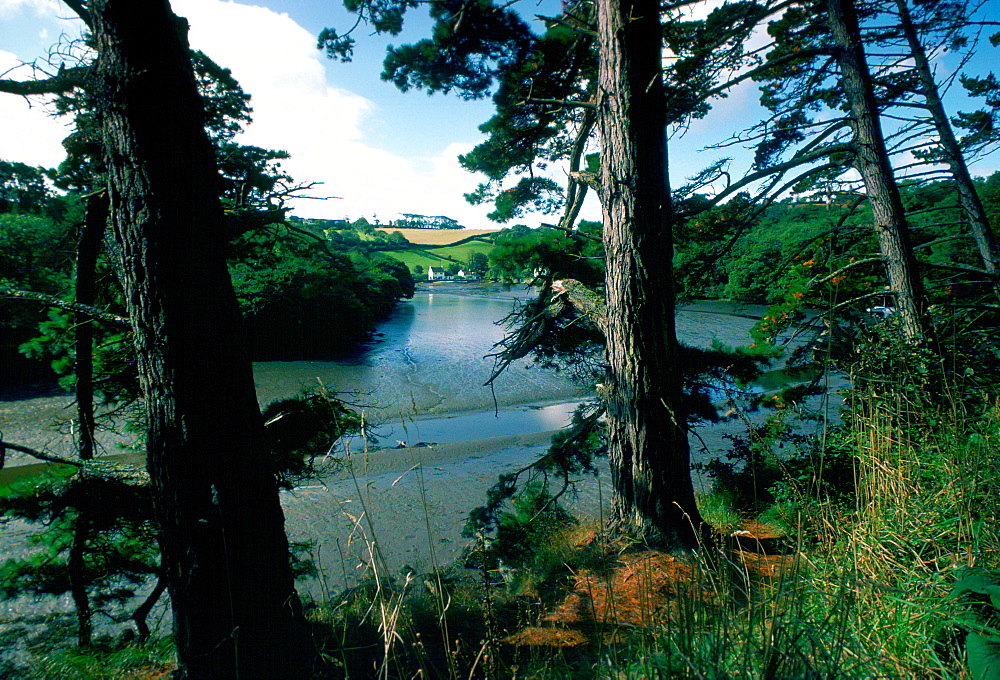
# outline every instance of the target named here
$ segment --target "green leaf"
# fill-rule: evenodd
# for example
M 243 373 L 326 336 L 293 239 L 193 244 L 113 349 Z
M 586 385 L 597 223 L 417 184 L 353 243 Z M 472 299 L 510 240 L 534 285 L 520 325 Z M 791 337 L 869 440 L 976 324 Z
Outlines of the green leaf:
M 1000 594 L 1000 586 L 997 585 L 997 579 L 992 575 L 984 570 L 970 570 L 971 573 L 957 581 L 948 597 L 956 598 L 968 592 L 987 595 Z
M 1000 636 L 989 636 L 976 633 L 969 633 L 966 641 L 967 659 L 970 672 L 973 680 L 1000 680 Z

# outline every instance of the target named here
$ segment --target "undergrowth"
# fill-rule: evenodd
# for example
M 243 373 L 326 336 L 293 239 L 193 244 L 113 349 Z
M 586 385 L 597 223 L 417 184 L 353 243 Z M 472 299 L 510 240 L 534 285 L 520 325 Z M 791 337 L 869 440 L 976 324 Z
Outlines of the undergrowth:
M 718 541 L 681 560 L 614 540 L 601 532 L 599 522 L 578 522 L 559 506 L 543 479 L 508 488 L 487 515 L 479 512 L 474 539 L 462 561 L 428 574 L 389 575 L 372 560 L 370 580 L 307 610 L 322 659 L 316 678 L 493 678 L 724 679 L 878 678 L 989 679 L 1000 666 L 1000 473 L 996 452 L 1000 441 L 1000 408 L 989 345 L 983 362 L 948 358 L 885 341 L 872 343 L 856 364 L 840 422 L 829 426 L 818 439 L 783 437 L 784 449 L 776 453 L 761 436 L 734 452 L 737 460 L 715 466 L 716 489 L 699 499 L 702 512 L 716 530 Z M 107 649 L 39 656 L 35 677 L 123 678 L 122 663 Z M 167 658 L 147 646 L 150 661 L 132 659 L 133 668 Z M 103 665 L 104 675 L 76 668 Z M 787 432 L 779 422 L 771 432 Z

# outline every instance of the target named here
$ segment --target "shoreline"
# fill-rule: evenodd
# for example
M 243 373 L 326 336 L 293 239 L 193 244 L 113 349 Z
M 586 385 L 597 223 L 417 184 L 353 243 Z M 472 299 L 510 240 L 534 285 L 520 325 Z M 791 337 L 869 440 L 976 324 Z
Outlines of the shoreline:
M 546 430 L 530 433 L 516 434 L 406 447 L 393 447 L 351 450 L 349 455 L 340 454 L 328 457 L 332 464 L 344 465 L 344 469 L 315 475 L 320 481 L 340 481 L 356 476 L 405 471 L 418 464 L 437 464 L 487 455 L 507 448 L 547 446 L 556 430 Z M 0 471 L 0 484 L 7 484 L 21 478 L 37 474 L 58 467 L 58 463 L 37 461 L 26 454 L 16 454 L 18 458 L 35 461 L 23 464 L 6 464 Z M 135 466 L 145 466 L 145 453 L 128 452 L 99 455 L 93 460 Z M 444 417 L 458 416 L 481 411 L 451 413 Z M 323 462 L 317 459 L 317 468 L 322 469 Z

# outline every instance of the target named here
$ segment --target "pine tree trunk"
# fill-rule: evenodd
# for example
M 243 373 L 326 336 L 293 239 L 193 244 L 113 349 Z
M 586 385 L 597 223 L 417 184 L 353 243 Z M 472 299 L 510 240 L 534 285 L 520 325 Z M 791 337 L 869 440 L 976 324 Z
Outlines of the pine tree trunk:
M 841 70 L 844 93 L 848 102 L 855 154 L 855 165 L 862 176 L 873 213 L 875 232 L 885 264 L 890 292 L 895 295 L 895 305 L 903 333 L 909 340 L 919 342 L 926 340 L 924 324 L 924 291 L 918 272 L 901 198 L 894 177 L 880 124 L 870 74 L 862 45 L 856 11 L 852 0 L 827 0 L 828 20 L 837 49 L 837 57 Z
M 651 0 L 599 0 L 598 7 L 600 62 L 597 104 L 602 146 L 601 177 L 606 260 L 607 350 L 607 432 L 614 487 L 613 528 L 628 535 L 661 544 L 693 547 L 702 523 L 694 499 L 677 351 L 672 264 L 671 208 L 667 177 L 666 106 L 661 71 L 661 28 L 658 2 Z
M 92 643 L 92 611 L 87 588 L 87 580 L 85 558 L 90 532 L 90 522 L 84 509 L 80 509 L 73 523 L 73 539 L 69 551 L 67 568 L 70 587 L 70 593 L 75 605 L 78 630 L 77 637 L 79 647 L 89 647 Z
M 78 312 L 75 328 L 75 370 L 76 376 L 75 393 L 77 404 L 79 432 L 78 452 L 81 460 L 88 460 L 94 457 L 96 423 L 94 411 L 94 377 L 93 354 L 94 320 Z M 86 215 L 78 244 L 75 283 L 75 302 L 93 308 L 96 298 L 96 270 L 101 242 L 107 226 L 108 210 L 108 200 L 105 194 L 93 194 L 88 199 Z
M 896 0 L 902 29 L 914 60 L 915 69 L 920 79 L 921 91 L 939 138 L 940 147 L 944 154 L 956 186 L 960 205 L 969 224 L 970 232 L 978 248 L 985 270 L 992 278 L 992 288 L 1000 301 L 1000 252 L 980 198 L 976 190 L 959 144 L 944 108 L 924 47 L 913 24 L 907 0 Z
M 177 678 L 307 678 L 311 660 L 307 631 L 293 583 L 276 480 L 269 464 L 242 323 L 224 258 L 224 218 L 212 149 L 203 129 L 203 113 L 188 54 L 185 23 L 173 15 L 166 1 L 93 0 L 89 4 L 97 54 L 93 85 L 100 111 L 113 228 L 121 253 L 125 294 L 133 328 L 148 424 L 147 456 L 159 529 L 164 573 L 170 593 L 178 658 Z

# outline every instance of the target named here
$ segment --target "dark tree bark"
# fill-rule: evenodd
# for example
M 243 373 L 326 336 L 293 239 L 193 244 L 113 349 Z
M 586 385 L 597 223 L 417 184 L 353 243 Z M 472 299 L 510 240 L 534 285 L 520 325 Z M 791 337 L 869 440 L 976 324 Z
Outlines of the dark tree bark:
M 74 521 L 73 532 L 73 540 L 69 551 L 67 568 L 70 586 L 70 593 L 75 605 L 78 629 L 78 647 L 89 647 L 92 642 L 92 613 L 87 586 L 85 559 L 90 532 L 90 522 L 84 510 L 80 510 Z
M 307 678 L 312 660 L 307 630 L 294 586 L 276 481 L 266 458 L 265 441 L 241 319 L 224 258 L 226 222 L 218 196 L 219 182 L 187 49 L 186 23 L 173 15 L 166 1 L 93 0 L 89 5 L 97 55 L 92 85 L 99 108 L 114 234 L 120 248 L 126 300 L 133 329 L 148 422 L 147 456 L 166 578 L 171 599 L 178 658 L 177 678 Z
M 94 334 L 93 321 L 83 313 L 78 313 L 75 328 L 76 380 L 75 391 L 77 404 L 79 431 L 78 451 L 81 460 L 88 460 L 94 457 L 96 423 L 94 409 L 93 342 Z M 90 307 L 94 306 L 96 298 L 96 269 L 100 246 L 107 225 L 108 213 L 108 200 L 105 193 L 91 195 L 88 199 L 86 216 L 77 249 L 76 284 L 76 303 Z
M 598 9 L 600 60 L 597 106 L 601 143 L 601 183 L 607 272 L 606 283 L 607 433 L 614 488 L 612 527 L 634 537 L 663 545 L 694 547 L 702 524 L 694 499 L 677 351 L 672 263 L 671 209 L 667 178 L 666 105 L 661 70 L 661 39 L 660 4 L 652 0 L 599 0 Z
M 940 149 L 943 153 L 955 183 L 960 205 L 969 224 L 970 232 L 977 245 L 985 270 L 991 276 L 994 293 L 1000 301 L 1000 252 L 980 198 L 977 192 L 960 146 L 945 110 L 923 45 L 916 31 L 906 0 L 896 0 L 901 26 L 914 60 L 914 67 L 920 79 L 920 89 L 938 135 Z
M 873 226 L 885 264 L 890 291 L 895 297 L 895 305 L 906 339 L 919 342 L 928 339 L 924 323 L 925 299 L 902 202 L 894 177 L 879 120 L 871 76 L 861 41 L 857 14 L 852 0 L 827 0 L 828 20 L 837 50 L 837 59 L 841 70 L 844 93 L 848 102 L 854 149 L 854 162 L 864 181 L 874 218 Z

